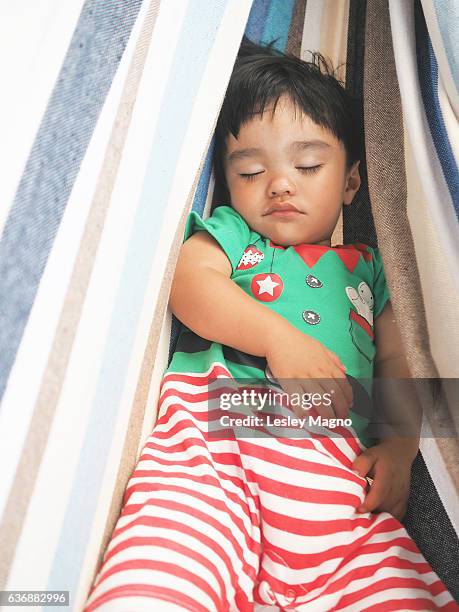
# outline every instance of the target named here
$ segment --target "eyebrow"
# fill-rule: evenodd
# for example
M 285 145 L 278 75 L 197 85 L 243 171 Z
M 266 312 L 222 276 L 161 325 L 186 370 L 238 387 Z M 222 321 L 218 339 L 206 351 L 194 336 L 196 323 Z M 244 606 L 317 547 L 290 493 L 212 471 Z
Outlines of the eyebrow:
M 330 145 L 324 141 L 317 139 L 311 139 L 313 140 L 293 141 L 287 148 L 294 151 L 315 150 L 330 148 Z M 228 164 L 241 159 L 251 158 L 263 153 L 263 149 L 257 148 L 246 148 L 244 149 L 239 149 L 232 152 L 228 157 Z

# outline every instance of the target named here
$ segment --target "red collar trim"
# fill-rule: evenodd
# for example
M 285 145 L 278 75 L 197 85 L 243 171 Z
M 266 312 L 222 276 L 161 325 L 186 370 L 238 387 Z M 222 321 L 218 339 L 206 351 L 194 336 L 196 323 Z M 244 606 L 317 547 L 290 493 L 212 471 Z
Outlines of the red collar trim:
M 303 260 L 309 268 L 312 268 L 325 253 L 331 250 L 338 256 L 351 273 L 353 272 L 358 263 L 360 256 L 364 257 L 365 261 L 371 261 L 372 257 L 371 253 L 367 251 L 367 245 L 360 243 L 350 245 L 337 245 L 333 247 L 329 247 L 324 245 L 315 245 L 311 244 L 297 245 L 293 247 L 296 252 Z

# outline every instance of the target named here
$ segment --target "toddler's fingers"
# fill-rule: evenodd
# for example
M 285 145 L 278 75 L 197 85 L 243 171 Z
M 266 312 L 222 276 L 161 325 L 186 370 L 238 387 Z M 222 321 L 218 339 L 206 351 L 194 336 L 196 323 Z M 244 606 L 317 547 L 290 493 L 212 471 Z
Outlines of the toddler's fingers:
M 301 385 L 297 380 L 293 379 L 282 379 L 278 381 L 281 385 L 283 390 L 288 396 L 288 404 L 289 408 L 293 410 L 293 412 L 299 416 L 303 416 L 301 406 L 301 401 L 302 389 Z M 299 398 L 299 406 L 298 403 L 297 398 Z M 283 401 L 284 407 L 286 405 Z
M 372 453 L 370 448 L 359 455 L 354 461 L 352 465 L 352 470 L 360 475 L 364 477 L 368 475 L 372 470 L 376 462 L 376 456 Z
M 299 390 L 299 402 L 296 406 L 292 406 L 292 408 L 298 416 L 302 417 L 312 409 L 315 409 L 320 416 L 327 416 L 330 418 L 334 416 L 332 409 L 325 415 L 321 410 L 318 396 L 322 397 L 323 390 L 319 383 L 318 379 L 314 378 L 304 378 L 298 380 Z
M 385 495 L 385 488 L 379 483 L 375 479 L 375 481 L 366 496 L 363 503 L 357 508 L 357 512 L 371 512 L 379 508 L 379 506 L 383 503 Z
M 402 500 L 400 501 L 394 505 L 390 512 L 394 517 L 400 521 L 403 519 L 407 511 L 407 504 Z
M 367 511 L 372 511 L 378 508 L 384 504 L 385 500 L 389 498 L 391 486 L 388 480 L 386 471 L 380 468 L 376 464 L 375 470 L 374 481 L 371 486 L 369 491 L 366 496 L 363 505 Z

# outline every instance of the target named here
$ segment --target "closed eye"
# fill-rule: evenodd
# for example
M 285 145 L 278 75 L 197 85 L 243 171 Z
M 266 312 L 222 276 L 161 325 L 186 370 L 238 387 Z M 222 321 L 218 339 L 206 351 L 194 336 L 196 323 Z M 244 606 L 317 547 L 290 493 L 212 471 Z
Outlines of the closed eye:
M 305 173 L 314 173 L 318 171 L 322 166 L 322 164 L 318 164 L 320 165 L 317 165 L 309 167 L 297 167 L 297 169 Z
M 254 180 L 254 178 L 258 175 L 263 173 L 265 171 L 261 171 L 256 173 L 250 174 L 240 174 L 240 176 L 246 180 L 251 181 L 249 180 Z
M 314 166 L 308 167 L 297 167 L 297 169 L 304 173 L 309 174 L 315 173 L 316 172 L 321 168 L 323 164 L 319 164 Z M 250 174 L 246 173 L 241 173 L 240 176 L 245 180 L 250 181 L 255 179 L 255 177 L 263 173 L 264 173 L 264 171 L 260 171 L 260 172 Z

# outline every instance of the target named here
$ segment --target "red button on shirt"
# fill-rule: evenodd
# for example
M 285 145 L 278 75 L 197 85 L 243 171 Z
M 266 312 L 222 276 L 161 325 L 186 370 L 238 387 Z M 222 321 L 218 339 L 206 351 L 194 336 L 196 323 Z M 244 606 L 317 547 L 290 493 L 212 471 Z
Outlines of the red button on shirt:
M 254 296 L 259 300 L 265 302 L 271 302 L 276 300 L 282 293 L 284 285 L 280 276 L 274 273 L 263 273 L 255 275 L 251 282 L 251 290 Z

